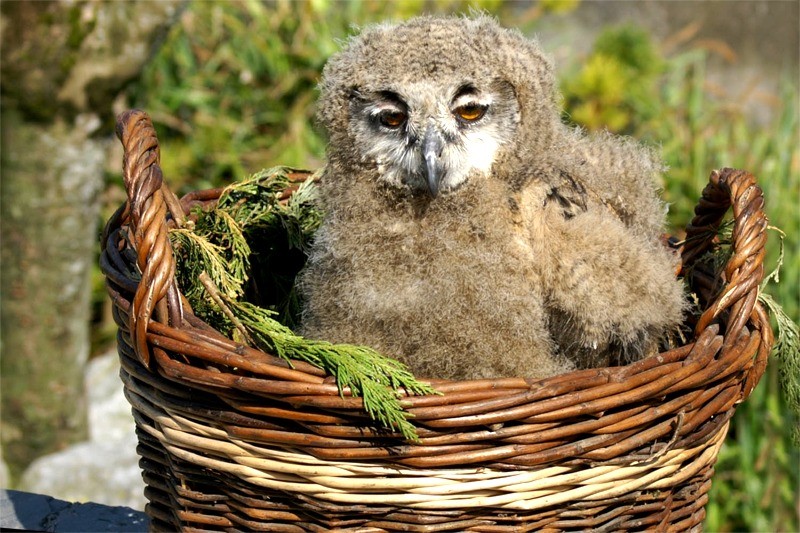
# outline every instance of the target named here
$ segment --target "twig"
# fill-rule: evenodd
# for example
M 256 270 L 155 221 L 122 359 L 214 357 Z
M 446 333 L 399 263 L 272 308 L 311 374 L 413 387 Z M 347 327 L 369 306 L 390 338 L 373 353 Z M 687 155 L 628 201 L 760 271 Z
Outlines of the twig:
M 198 278 L 205 288 L 212 300 L 219 306 L 221 310 L 231 321 L 242 336 L 245 342 L 250 346 L 256 346 L 245 327 L 226 304 L 223 299 L 218 289 L 208 275 L 205 270 L 199 274 Z
M 675 418 L 673 431 L 669 441 L 657 451 L 653 452 L 644 460 L 634 461 L 629 464 L 634 465 L 644 463 L 650 463 L 661 457 L 669 451 L 675 443 L 683 426 L 683 424 L 685 417 L 685 410 L 681 410 L 677 414 Z
M 184 227 L 186 223 L 186 215 L 182 208 L 179 200 L 169 187 L 167 187 L 165 183 L 162 183 L 161 191 L 168 210 L 172 216 L 175 223 L 178 228 Z

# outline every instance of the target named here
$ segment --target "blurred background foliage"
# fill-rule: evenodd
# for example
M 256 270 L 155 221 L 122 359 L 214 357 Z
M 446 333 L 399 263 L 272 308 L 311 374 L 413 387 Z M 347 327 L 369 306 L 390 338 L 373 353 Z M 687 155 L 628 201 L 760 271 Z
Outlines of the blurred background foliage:
M 657 116 L 659 109 L 656 86 L 665 67 L 665 62 L 647 32 L 643 29 L 632 26 L 623 26 L 603 32 L 595 42 L 591 55 L 585 60 L 585 64 L 563 80 L 561 87 L 565 100 L 565 112 L 567 119 L 590 130 L 606 129 L 621 134 L 634 134 L 639 126 Z
M 154 119 L 161 143 L 162 163 L 168 184 L 180 193 L 224 184 L 276 164 L 316 169 L 323 161 L 325 143 L 313 123 L 316 86 L 325 60 L 361 25 L 376 21 L 405 19 L 421 12 L 463 12 L 472 7 L 495 14 L 502 23 L 531 33 L 542 13 L 573 10 L 579 2 L 554 0 L 525 5 L 489 0 L 479 2 L 406 0 L 401 2 L 315 0 L 309 1 L 191 2 L 140 80 L 128 90 L 126 106 L 145 108 Z M 570 64 L 557 66 L 564 95 L 565 119 L 590 130 L 609 129 L 660 146 L 668 166 L 663 195 L 670 204 L 670 222 L 677 233 L 688 222 L 711 169 L 730 166 L 748 169 L 757 175 L 766 195 L 771 223 L 786 230 L 786 257 L 781 282 L 767 288 L 796 323 L 800 314 L 800 208 L 800 144 L 797 81 L 786 79 L 780 93 L 767 98 L 768 120 L 758 123 L 744 111 L 747 93 L 736 98 L 708 79 L 706 68 L 711 53 L 730 53 L 723 42 L 714 47 L 692 46 L 692 28 L 688 28 L 668 46 L 654 41 L 648 32 L 630 25 L 603 30 L 588 54 L 576 56 Z M 788 435 L 799 422 L 788 410 L 778 383 L 778 365 L 773 361 L 760 385 L 735 415 L 730 435 L 721 452 L 707 510 L 707 531 L 800 531 L 798 492 L 800 455 Z M 102 278 L 97 274 L 96 347 L 107 346 L 113 326 L 109 323 Z M 120 201 L 121 177 L 109 174 L 107 217 Z M 774 234 L 770 239 L 767 265 L 775 265 L 779 247 Z

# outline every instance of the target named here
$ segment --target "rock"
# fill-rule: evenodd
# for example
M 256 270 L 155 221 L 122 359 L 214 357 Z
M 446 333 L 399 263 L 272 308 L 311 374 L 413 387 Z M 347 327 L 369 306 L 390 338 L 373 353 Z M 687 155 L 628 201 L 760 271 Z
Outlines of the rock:
M 10 484 L 10 477 L 8 468 L 5 462 L 2 457 L 2 450 L 0 447 L 0 487 L 8 487 Z
M 119 376 L 120 366 L 118 354 L 114 351 L 91 360 L 87 366 L 85 381 L 88 403 L 89 432 L 91 441 L 99 442 L 129 438 L 134 433 L 135 425 L 130 406 L 123 393 L 123 385 Z
M 91 441 L 74 445 L 61 452 L 48 455 L 34 461 L 23 475 L 20 484 L 22 490 L 52 495 L 69 501 L 102 503 L 108 505 L 123 505 L 137 509 L 143 509 L 146 501 L 143 495 L 144 486 L 138 464 L 138 457 L 135 451 L 138 439 L 132 433 L 129 437 L 104 442 L 100 441 Z
M 22 490 L 50 495 L 67 501 L 90 502 L 143 509 L 146 501 L 143 495 L 144 486 L 136 452 L 137 441 L 131 409 L 123 394 L 123 386 L 119 376 L 119 361 L 115 352 L 90 361 L 86 372 L 87 394 L 89 402 L 89 431 L 91 440 L 71 446 L 62 451 L 44 456 L 34 461 L 22 476 L 19 486 Z
M 148 518 L 144 513 L 125 507 L 112 507 L 94 503 L 84 504 L 71 503 L 46 496 L 10 490 L 0 490 L 0 529 L 29 530 L 53 532 L 144 532 L 148 530 Z

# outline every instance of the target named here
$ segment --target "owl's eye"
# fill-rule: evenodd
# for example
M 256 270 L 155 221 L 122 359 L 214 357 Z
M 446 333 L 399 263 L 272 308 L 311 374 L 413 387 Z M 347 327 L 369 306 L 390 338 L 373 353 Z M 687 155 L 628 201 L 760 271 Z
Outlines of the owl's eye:
M 402 126 L 407 121 L 407 114 L 401 111 L 393 110 L 387 110 L 381 112 L 378 116 L 379 122 L 385 127 L 392 129 L 396 129 Z
M 458 119 L 465 123 L 475 122 L 481 119 L 485 114 L 488 106 L 477 104 L 466 104 L 456 108 L 453 112 Z

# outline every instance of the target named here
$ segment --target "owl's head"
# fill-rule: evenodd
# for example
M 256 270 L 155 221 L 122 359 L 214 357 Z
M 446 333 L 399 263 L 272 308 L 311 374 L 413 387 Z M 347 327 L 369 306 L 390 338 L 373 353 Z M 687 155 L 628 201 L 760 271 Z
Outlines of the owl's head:
M 399 25 L 379 25 L 366 30 L 329 61 L 324 70 L 317 116 L 329 135 L 329 159 L 354 168 L 371 170 L 379 182 L 433 196 L 453 190 L 475 177 L 501 173 L 499 167 L 509 171 L 516 161 L 529 160 L 531 155 L 549 142 L 559 121 L 551 64 L 536 44 L 515 31 L 503 29 L 492 18 L 482 16 L 475 18 L 421 17 Z

